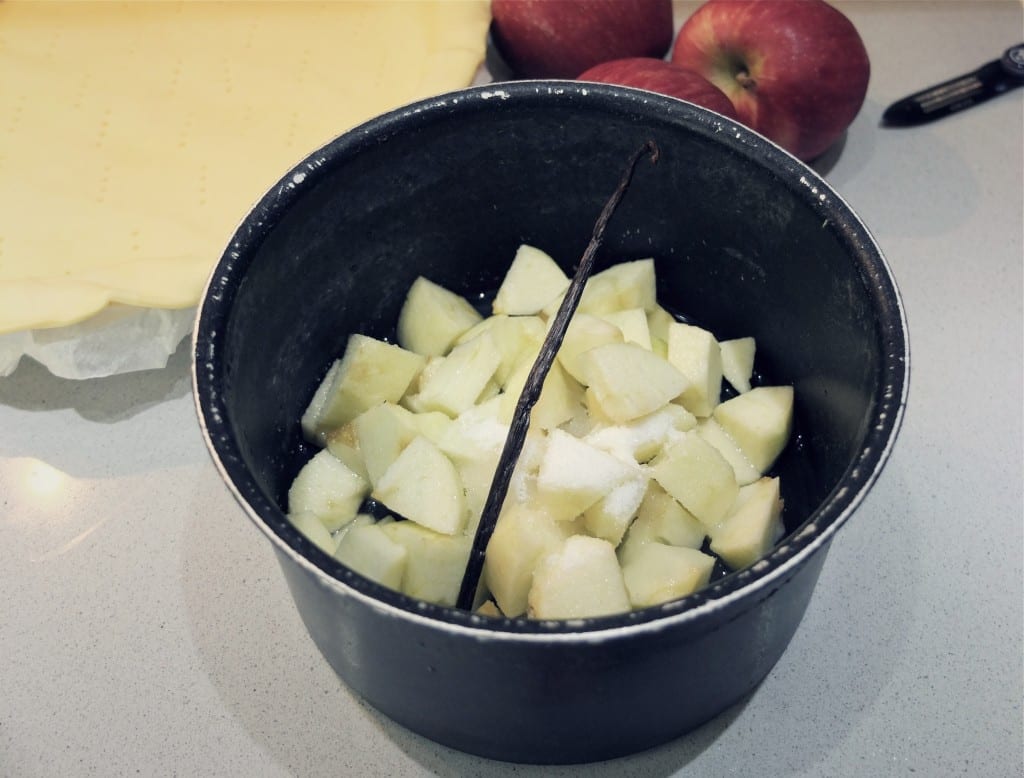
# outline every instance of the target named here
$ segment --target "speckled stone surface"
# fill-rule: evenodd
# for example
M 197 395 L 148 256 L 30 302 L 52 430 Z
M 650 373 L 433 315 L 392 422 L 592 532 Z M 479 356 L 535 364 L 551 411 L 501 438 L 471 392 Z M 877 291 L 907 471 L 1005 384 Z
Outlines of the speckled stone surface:
M 879 2 L 839 2 L 862 32 L 874 67 L 868 100 L 841 149 L 817 166 L 875 232 L 900 284 L 910 323 L 912 374 L 909 408 L 896 450 L 873 492 L 834 543 L 809 611 L 783 659 L 750 698 L 692 734 L 652 751 L 599 765 L 549 769 L 497 764 L 451 751 L 403 730 L 359 701 L 339 682 L 305 634 L 269 546 L 234 503 L 208 458 L 195 422 L 184 347 L 164 370 L 79 382 L 61 380 L 28 361 L 0 383 L 0 772 L 6 776 L 97 775 L 381 775 L 590 775 L 1010 776 L 1022 774 L 1022 399 L 1022 255 L 1024 89 L 930 126 L 899 130 L 878 129 L 880 112 L 896 98 L 975 67 L 1020 40 L 1024 15 L 1019 2 Z

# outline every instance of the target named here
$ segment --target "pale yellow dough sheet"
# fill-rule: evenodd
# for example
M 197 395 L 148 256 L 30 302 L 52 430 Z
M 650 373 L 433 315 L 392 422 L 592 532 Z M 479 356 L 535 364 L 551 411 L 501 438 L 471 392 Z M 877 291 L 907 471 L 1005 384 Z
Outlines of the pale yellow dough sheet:
M 195 305 L 213 265 L 248 208 L 293 165 L 341 132 L 373 116 L 415 100 L 470 84 L 484 56 L 489 10 L 486 0 L 339 2 L 9 2 L 0 2 L 0 333 L 64 325 L 86 319 L 113 301 L 143 307 L 182 308 Z

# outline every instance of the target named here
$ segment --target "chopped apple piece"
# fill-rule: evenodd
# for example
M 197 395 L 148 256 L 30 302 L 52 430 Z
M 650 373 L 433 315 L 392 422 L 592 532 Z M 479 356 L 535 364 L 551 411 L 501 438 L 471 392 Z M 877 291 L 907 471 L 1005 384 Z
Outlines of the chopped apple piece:
M 714 566 L 714 558 L 693 548 L 671 546 L 653 542 L 640 546 L 630 560 L 622 566 L 622 575 L 632 607 L 637 608 L 649 607 L 680 598 L 701 588 L 707 584 Z
M 288 497 L 288 511 L 293 514 L 308 512 L 315 514 L 329 531 L 334 531 L 354 518 L 369 488 L 365 480 L 325 449 L 318 452 L 303 466 L 290 486 Z
M 408 556 L 406 547 L 392 539 L 386 529 L 387 523 L 370 523 L 364 525 L 350 528 L 342 537 L 334 555 L 338 560 L 357 573 L 388 587 L 400 591 Z
M 501 356 L 495 347 L 489 333 L 485 332 L 473 340 L 457 346 L 421 379 L 418 393 L 413 397 L 408 398 L 410 406 L 419 412 L 440 411 L 454 417 L 475 404 L 494 374 L 501 360 Z
M 634 518 L 646 492 L 648 478 L 638 468 L 634 476 L 614 487 L 610 492 L 584 511 L 584 526 L 590 535 L 604 539 L 616 546 L 620 543 Z
M 492 309 L 494 314 L 528 315 L 537 314 L 552 300 L 560 296 L 569 285 L 569 279 L 554 260 L 546 253 L 532 246 L 522 245 L 518 249 L 511 265 L 505 276 L 493 302 Z
M 750 392 L 756 346 L 756 340 L 752 337 L 745 337 L 720 342 L 723 376 L 738 393 Z
M 420 434 L 412 413 L 402 407 L 390 402 L 384 402 L 366 411 L 351 422 L 371 486 L 376 486 L 382 475 L 411 441 Z
M 419 433 L 436 443 L 442 438 L 453 420 L 448 415 L 438 411 L 425 411 L 418 413 L 414 413 L 411 420 Z
M 317 515 L 308 511 L 289 513 L 288 518 L 292 525 L 312 543 L 326 553 L 332 555 L 336 548 L 336 540 Z
M 680 322 L 673 322 L 668 329 L 668 349 L 667 358 L 689 381 L 680 398 L 680 403 L 698 417 L 708 416 L 719 402 L 721 389 L 722 373 L 720 346 L 711 333 L 703 328 Z
M 680 405 L 667 404 L 650 414 L 636 418 L 626 423 L 607 426 L 597 426 L 586 433 L 583 439 L 590 444 L 615 455 L 627 462 L 645 463 L 654 457 L 670 440 L 677 437 L 681 433 L 694 428 L 697 423 L 696 417 Z
M 634 467 L 556 428 L 550 431 L 537 476 L 537 502 L 554 520 L 571 520 L 578 516 L 617 486 L 631 477 L 635 471 Z
M 557 361 L 552 363 L 547 375 L 540 395 L 531 412 L 531 425 L 547 430 L 561 425 L 573 417 L 582 404 L 584 392 L 583 387 L 562 368 Z M 537 354 L 532 351 L 528 357 L 522 360 L 508 380 L 505 391 L 502 396 L 501 417 L 506 423 L 511 423 L 517 405 Z
M 656 304 L 653 308 L 646 313 L 649 333 L 652 340 L 659 340 L 667 344 L 669 326 L 678 321 L 674 316 L 661 306 Z
M 535 569 L 540 559 L 557 550 L 569 535 L 569 523 L 557 522 L 541 511 L 519 504 L 512 504 L 504 507 L 487 548 L 483 580 L 503 613 L 513 618 L 527 611 L 527 600 Z
M 500 387 L 504 388 L 511 374 L 527 354 L 537 354 L 543 342 L 546 332 L 545 322 L 539 316 L 512 316 L 500 314 L 488 317 L 460 337 L 455 344 L 459 344 L 471 340 L 484 332 L 489 332 L 501 356 L 501 361 L 494 374 L 494 379 Z
M 465 298 L 421 276 L 416 279 L 410 288 L 400 313 L 397 328 L 397 341 L 403 348 L 425 356 L 439 356 L 447 353 L 457 338 L 480 321 L 483 317 Z
M 772 386 L 768 387 L 756 387 L 745 393 L 727 400 L 715 409 L 714 417 L 744 453 L 752 465 L 762 473 L 766 473 L 785 446 L 791 431 L 793 407 L 793 390 L 791 386 Z
M 602 414 L 618 423 L 626 422 L 652 413 L 684 392 L 688 386 L 687 379 L 672 364 L 636 344 L 622 343 L 610 343 L 589 349 L 578 356 L 576 362 L 581 374 Z
M 462 534 L 454 535 L 442 534 L 410 521 L 397 521 L 383 526 L 383 531 L 395 542 L 405 547 L 407 554 L 406 563 L 400 591 L 410 596 L 441 605 L 453 606 L 456 601 L 471 550 L 472 538 Z
M 754 466 L 732 438 L 720 425 L 713 416 L 699 420 L 696 429 L 699 435 L 718 450 L 733 468 L 738 486 L 742 486 L 752 483 L 761 477 L 762 473 Z
M 385 401 L 398 402 L 425 364 L 425 357 L 394 345 L 361 334 L 354 334 L 349 337 L 344 355 L 328 372 L 303 418 L 302 428 L 322 442 L 328 432 L 345 424 L 369 408 Z
M 412 440 L 380 478 L 372 494 L 374 498 L 401 516 L 439 533 L 452 535 L 461 532 L 466 520 L 464 491 L 455 466 L 436 445 L 422 435 Z
M 586 283 L 578 305 L 578 312 L 601 315 L 615 311 L 633 308 L 641 308 L 646 311 L 653 310 L 656 304 L 656 283 L 654 262 L 652 258 L 619 263 L 591 276 Z M 549 318 L 554 315 L 561 303 L 561 297 L 545 306 L 545 313 Z
M 646 312 L 641 308 L 632 308 L 602 314 L 601 318 L 618 327 L 622 332 L 626 343 L 633 343 L 649 351 L 651 350 L 651 339 Z
M 320 426 L 320 420 L 341 366 L 341 360 L 334 360 L 330 366 L 326 374 L 318 386 L 313 397 L 302 416 L 300 422 L 301 429 L 306 440 L 319 446 L 323 447 L 328 430 Z
M 583 535 L 575 535 L 566 539 L 558 550 L 542 558 L 536 567 L 528 598 L 528 615 L 538 619 L 567 619 L 603 616 L 630 610 L 630 603 L 614 548 L 611 544 L 604 540 Z
M 724 562 L 734 569 L 746 567 L 764 556 L 781 537 L 784 531 L 781 519 L 782 507 L 779 479 L 766 477 L 742 488 L 736 500 L 736 505 L 730 515 L 718 526 L 711 530 L 711 549 L 722 558 Z
M 597 346 L 614 343 L 624 343 L 624 336 L 619 328 L 599 317 L 577 312 L 570 321 L 557 355 L 557 360 L 572 377 L 583 384 L 587 383 L 580 364 L 580 356 L 585 352 Z
M 353 434 L 345 434 L 352 433 L 351 423 L 340 428 L 332 431 L 326 435 L 326 448 L 347 467 L 369 483 L 369 475 Z
M 627 542 L 652 541 L 674 546 L 701 548 L 708 529 L 655 481 L 651 480 L 643 500 L 638 509 L 636 518 L 630 527 L 627 537 Z
M 695 430 L 684 433 L 651 462 L 651 475 L 662 487 L 705 525 L 713 526 L 724 518 L 732 506 L 738 492 L 738 488 L 732 467 L 716 449 L 701 438 Z

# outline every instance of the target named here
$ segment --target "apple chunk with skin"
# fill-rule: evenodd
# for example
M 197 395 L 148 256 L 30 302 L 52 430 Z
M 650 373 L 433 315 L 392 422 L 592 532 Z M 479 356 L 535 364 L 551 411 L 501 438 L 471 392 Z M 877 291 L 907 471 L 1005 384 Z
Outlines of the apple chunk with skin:
M 542 558 L 535 569 L 528 597 L 528 615 L 538 619 L 565 619 L 595 617 L 629 611 L 631 605 L 613 545 L 604 540 L 584 535 L 573 535 L 565 540 L 558 550 Z
M 595 66 L 580 74 L 577 80 L 615 84 L 648 90 L 687 101 L 716 112 L 732 120 L 738 120 L 736 109 L 724 92 L 702 75 L 669 62 L 654 58 L 638 57 L 608 61 Z
M 711 0 L 698 8 L 683 24 L 676 39 L 670 61 L 703 76 L 720 88 L 732 101 L 741 122 L 775 142 L 802 160 L 812 160 L 831 146 L 851 124 L 864 102 L 870 75 L 870 61 L 862 39 L 848 18 L 823 0 Z
M 669 49 L 674 31 L 672 0 L 564 0 L 558 3 L 547 0 L 492 0 L 491 9 L 495 42 L 507 64 L 518 76 L 530 78 L 573 78 L 588 68 L 607 60 L 633 56 L 663 57 Z

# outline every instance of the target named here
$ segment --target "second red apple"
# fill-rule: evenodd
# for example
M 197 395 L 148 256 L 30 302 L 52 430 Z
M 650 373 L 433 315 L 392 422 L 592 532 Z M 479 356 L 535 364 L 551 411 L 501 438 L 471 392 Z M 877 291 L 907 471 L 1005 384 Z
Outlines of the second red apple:
M 855 27 L 845 15 L 822 0 L 710 0 L 694 12 L 681 27 L 670 59 L 680 66 L 698 72 L 719 87 L 732 100 L 741 121 L 805 161 L 815 158 L 832 145 L 852 122 L 864 102 L 870 73 L 867 51 Z
M 586 71 L 579 76 L 579 80 L 616 84 L 644 89 L 683 99 L 714 111 L 734 120 L 738 118 L 734 107 L 727 96 L 717 87 L 702 76 L 662 60 L 651 58 L 627 58 L 603 63 Z

